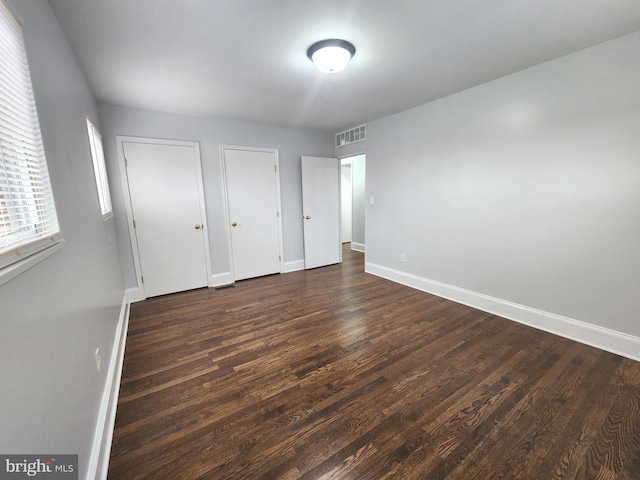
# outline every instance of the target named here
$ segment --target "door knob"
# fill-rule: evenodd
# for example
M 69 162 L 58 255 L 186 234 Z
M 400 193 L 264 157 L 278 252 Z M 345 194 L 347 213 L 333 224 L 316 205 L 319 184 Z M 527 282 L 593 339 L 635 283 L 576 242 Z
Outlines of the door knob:
M 306 216 L 305 217 L 306 220 L 310 220 L 311 217 L 308 215 Z
M 235 227 L 236 225 L 237 227 L 237 221 L 236 223 L 235 221 L 231 223 L 231 226 Z
M 197 231 L 198 230 L 201 228 L 201 225 L 199 224 L 195 224 L 194 227 Z

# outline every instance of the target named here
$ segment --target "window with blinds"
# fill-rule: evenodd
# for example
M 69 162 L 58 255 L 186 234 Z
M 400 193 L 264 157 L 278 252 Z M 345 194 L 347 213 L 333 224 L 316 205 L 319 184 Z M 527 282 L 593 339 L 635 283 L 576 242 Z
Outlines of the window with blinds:
M 26 258 L 52 246 L 61 240 L 59 225 L 47 168 L 43 145 L 20 24 L 4 1 L 0 0 L 0 269 Z
M 101 136 L 93 124 L 87 118 L 87 124 L 91 153 L 99 200 L 103 222 L 113 217 L 113 213 L 109 186 Z

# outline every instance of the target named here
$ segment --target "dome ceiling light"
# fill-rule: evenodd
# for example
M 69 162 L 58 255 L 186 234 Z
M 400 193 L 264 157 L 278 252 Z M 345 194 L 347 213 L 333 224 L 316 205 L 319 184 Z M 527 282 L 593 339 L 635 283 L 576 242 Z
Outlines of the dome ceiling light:
M 307 56 L 322 73 L 335 73 L 344 69 L 355 54 L 355 48 L 350 42 L 339 39 L 325 39 L 317 42 L 310 46 L 307 52 Z

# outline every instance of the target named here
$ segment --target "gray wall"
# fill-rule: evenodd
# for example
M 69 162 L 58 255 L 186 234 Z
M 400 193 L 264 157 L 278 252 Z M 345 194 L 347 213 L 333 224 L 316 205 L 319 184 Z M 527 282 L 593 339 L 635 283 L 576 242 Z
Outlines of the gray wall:
M 116 144 L 116 135 L 195 141 L 200 143 L 209 233 L 212 268 L 213 275 L 230 272 L 223 197 L 219 144 L 278 148 L 279 154 L 283 233 L 284 262 L 290 262 L 304 259 L 302 224 L 300 155 L 332 156 L 334 136 L 330 133 L 299 129 L 273 127 L 219 118 L 181 115 L 121 107 L 107 104 L 98 104 L 108 171 L 112 185 L 112 191 L 122 263 L 126 286 L 130 289 L 136 285 L 135 272 L 125 211 Z
M 0 287 L 0 453 L 54 453 L 80 454 L 80 479 L 85 477 L 117 323 L 124 294 L 123 283 L 113 221 L 102 223 L 89 148 L 85 119 L 87 115 L 98 126 L 96 105 L 56 19 L 45 1 L 11 1 L 12 5 L 23 21 L 26 46 L 51 180 L 62 229 L 66 244 L 60 251 Z M 102 352 L 102 371 L 97 373 L 94 355 L 96 347 Z
M 368 141 L 352 146 L 355 151 L 367 150 L 367 188 L 376 204 L 367 206 L 367 261 L 536 308 L 638 336 L 640 303 L 640 126 L 640 32 L 368 124 Z M 128 286 L 135 285 L 115 149 L 115 134 L 195 140 L 201 143 L 209 219 L 214 273 L 228 271 L 227 245 L 223 232 L 222 200 L 218 143 L 275 147 L 280 149 L 285 262 L 303 258 L 299 155 L 331 156 L 334 136 L 325 133 L 267 127 L 228 120 L 172 115 L 101 105 L 98 123 L 95 102 L 46 1 L 11 2 L 24 22 L 27 47 L 46 153 L 66 245 L 62 250 L 0 287 L 0 450 L 4 453 L 78 453 L 84 479 L 124 289 L 114 227 L 117 222 Z M 101 223 L 84 118 L 88 115 L 104 135 L 117 220 Z M 97 347 L 102 351 L 103 369 L 97 374 L 93 355 Z M 399 253 L 406 254 L 406 263 L 399 264 Z
M 367 262 L 632 335 L 640 336 L 640 93 L 640 32 L 540 65 L 420 107 L 367 123 L 368 141 L 350 146 L 355 151 L 367 150 L 367 193 L 375 196 L 375 204 L 367 206 Z M 338 153 L 345 157 L 350 147 L 342 147 Z M 406 254 L 406 264 L 399 263 L 400 253 Z

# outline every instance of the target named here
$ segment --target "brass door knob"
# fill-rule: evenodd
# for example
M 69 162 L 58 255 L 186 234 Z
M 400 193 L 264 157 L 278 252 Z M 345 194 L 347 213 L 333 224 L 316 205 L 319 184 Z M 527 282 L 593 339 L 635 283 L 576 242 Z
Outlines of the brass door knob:
M 306 216 L 305 217 L 306 220 L 310 220 L 311 217 L 308 215 Z
M 197 231 L 198 230 L 201 228 L 201 225 L 199 224 L 195 224 L 194 227 Z
M 236 223 L 235 221 L 231 223 L 231 226 L 235 227 L 236 225 L 237 227 L 237 221 Z

